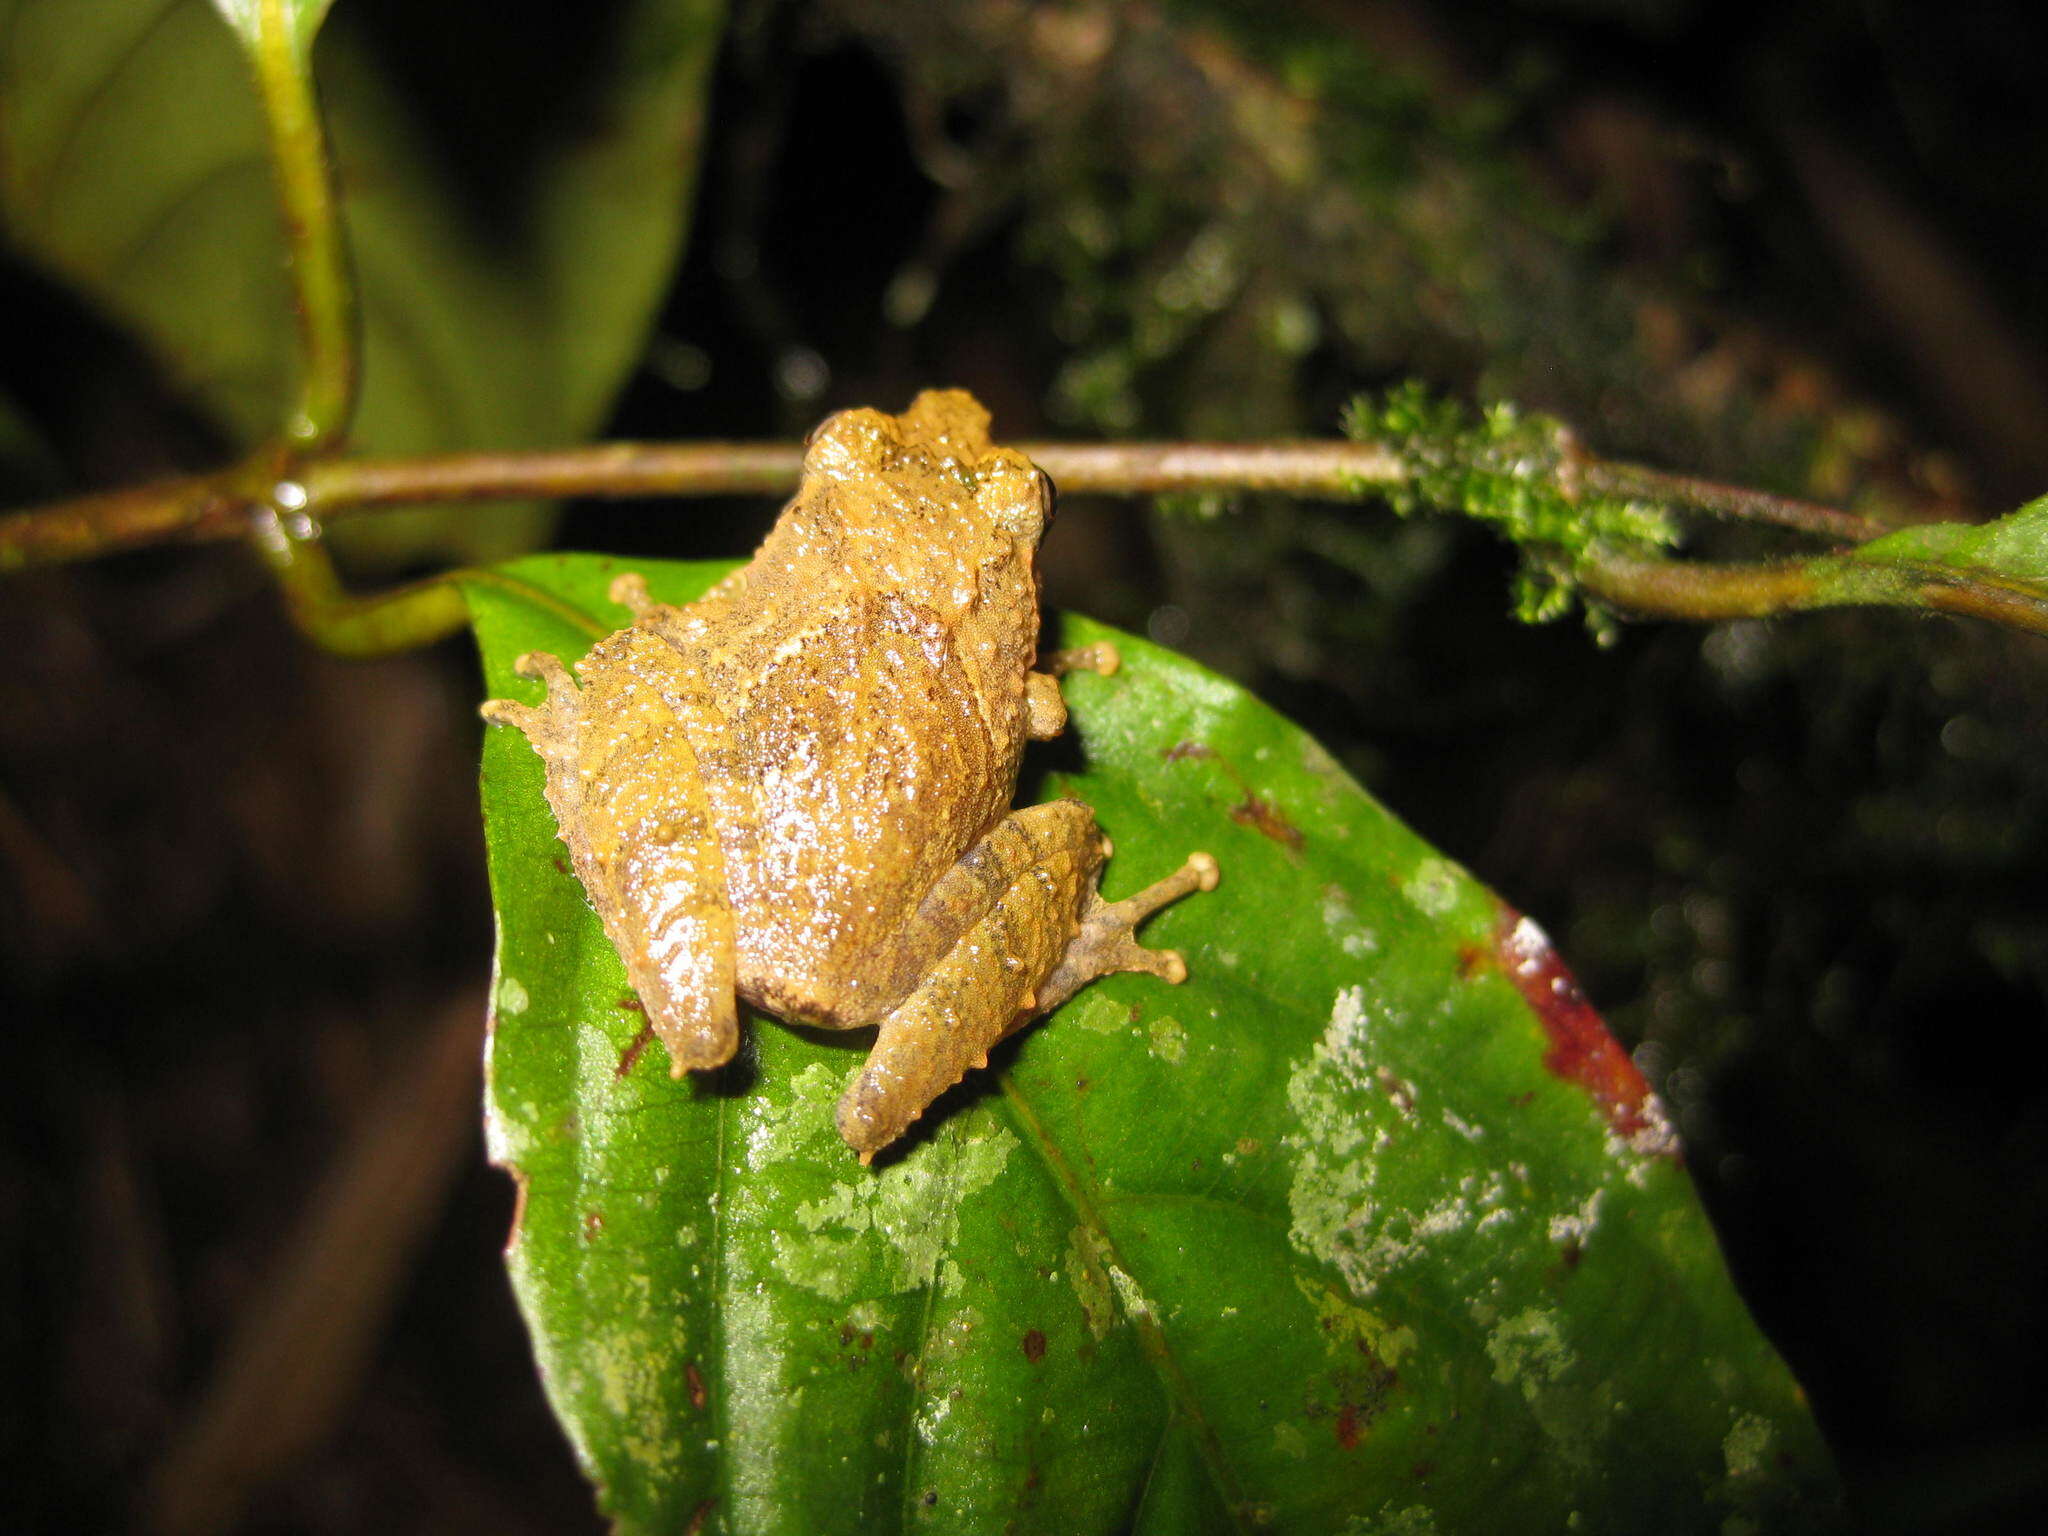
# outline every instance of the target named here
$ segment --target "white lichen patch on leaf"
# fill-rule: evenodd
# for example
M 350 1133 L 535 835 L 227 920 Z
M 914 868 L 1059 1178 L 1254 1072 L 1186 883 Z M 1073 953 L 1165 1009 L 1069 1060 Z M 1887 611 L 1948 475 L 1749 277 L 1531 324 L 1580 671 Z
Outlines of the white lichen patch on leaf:
M 1370 1123 L 1358 1110 L 1363 1094 L 1379 1092 L 1369 1051 L 1370 1027 L 1364 986 L 1341 989 L 1334 1000 L 1330 1021 L 1309 1057 L 1290 1074 L 1286 1099 L 1298 1128 L 1284 1139 L 1297 1158 L 1289 1193 L 1290 1237 L 1298 1251 L 1340 1270 L 1355 1296 L 1367 1293 L 1372 1277 L 1357 1266 L 1356 1234 L 1374 1214 L 1370 1198 L 1377 1173 Z
M 1086 992 L 1061 1018 L 1061 1028 L 1078 1028 L 1104 1034 L 1118 1033 L 1130 1028 L 1129 1009 L 1100 992 Z
M 1015 1135 L 988 1114 L 965 1114 L 908 1155 L 874 1172 L 841 1157 L 827 1164 L 838 1176 L 828 1195 L 795 1207 L 796 1229 L 778 1228 L 773 1235 L 779 1269 L 785 1278 L 829 1300 L 902 1292 L 931 1284 L 958 1233 L 960 1208 L 994 1183 L 1019 1144 Z M 794 1100 L 783 1121 L 815 1121 L 838 1095 L 841 1079 L 824 1065 L 814 1062 L 793 1080 Z M 756 1131 L 748 1144 L 751 1156 L 770 1152 L 778 1137 Z
M 928 1446 L 937 1444 L 944 1423 L 951 1411 L 954 1400 L 949 1394 L 936 1394 L 927 1396 L 916 1412 L 914 1418 L 914 1428 L 919 1440 Z
M 1498 1274 L 1504 1266 L 1553 1265 L 1560 1245 L 1584 1246 L 1597 1227 L 1607 1186 L 1618 1182 L 1612 1170 L 1577 1179 L 1558 1170 L 1534 1188 L 1526 1164 L 1502 1155 L 1512 1149 L 1514 1125 L 1504 1122 L 1493 1135 L 1449 1106 L 1420 1102 L 1426 1090 L 1387 1063 L 1405 1060 L 1415 1031 L 1441 1028 L 1449 1014 L 1414 1015 L 1377 1001 L 1364 984 L 1339 990 L 1321 1038 L 1290 1074 L 1286 1096 L 1295 1127 L 1281 1142 L 1294 1159 L 1289 1191 L 1290 1239 L 1296 1250 L 1334 1269 L 1352 1299 L 1363 1302 L 1434 1268 Z M 1458 1094 L 1456 1079 L 1429 1083 L 1429 1094 Z
M 1614 1396 L 1609 1385 L 1585 1379 L 1577 1354 L 1566 1341 L 1558 1313 L 1542 1308 L 1528 1308 L 1498 1323 L 1488 1334 L 1486 1346 L 1495 1382 L 1518 1392 L 1559 1456 L 1571 1466 L 1592 1466 L 1595 1441 L 1613 1435 L 1628 1412 L 1628 1403 Z
M 1282 1421 L 1273 1425 L 1275 1453 L 1297 1462 L 1307 1459 L 1308 1451 L 1307 1440 L 1301 1429 L 1292 1422 Z
M 1599 1211 L 1607 1190 L 1602 1186 L 1594 1188 L 1576 1210 L 1554 1216 L 1549 1221 L 1547 1231 L 1551 1242 L 1559 1244 L 1575 1244 L 1582 1248 L 1597 1228 L 1599 1221 Z
M 1290 1189 L 1290 1236 L 1297 1250 L 1336 1268 L 1354 1299 L 1371 1296 L 1393 1271 L 1416 1261 L 1430 1261 L 1434 1245 L 1495 1226 L 1527 1196 L 1503 1171 L 1445 1158 L 1446 1144 L 1433 1136 L 1421 1150 L 1429 1155 L 1404 1157 L 1402 1149 L 1430 1128 L 1418 1118 L 1419 1087 L 1377 1060 L 1374 1032 L 1401 1021 L 1369 1004 L 1364 986 L 1340 990 L 1323 1037 L 1290 1077 L 1287 1096 L 1298 1129 L 1283 1140 L 1296 1159 Z M 1478 1138 L 1468 1136 L 1450 1146 L 1463 1147 Z
M 1468 1122 L 1448 1108 L 1442 1108 L 1439 1112 L 1445 1125 L 1468 1141 L 1479 1141 L 1485 1136 L 1484 1127 Z
M 1390 1500 L 1372 1515 L 1352 1515 L 1343 1528 L 1343 1536 L 1436 1536 L 1438 1529 L 1433 1510 L 1424 1505 L 1409 1505 L 1396 1509 Z
M 672 1433 L 667 1387 L 670 1356 L 649 1336 L 655 1322 L 642 1311 L 604 1334 L 585 1340 L 573 1355 L 572 1373 L 583 1379 L 567 1383 L 575 1399 L 587 1401 L 594 1391 L 612 1418 L 617 1444 L 651 1479 L 674 1476 L 682 1443 Z
M 1121 1268 L 1110 1263 L 1105 1269 L 1124 1315 L 1135 1320 L 1159 1321 L 1159 1315 L 1156 1307 L 1140 1288 L 1134 1278 Z
M 1185 1059 L 1188 1039 L 1187 1030 L 1174 1018 L 1167 1016 L 1153 1021 L 1147 1026 L 1148 1048 L 1151 1056 L 1170 1065 L 1178 1065 Z
M 1222 733 L 1222 728 L 1244 705 L 1238 685 L 1220 676 L 1193 668 L 1175 668 L 1172 684 L 1172 701 L 1176 718 L 1172 726 L 1185 740 L 1205 742 Z M 1155 682 L 1160 670 L 1127 665 L 1117 682 L 1130 689 L 1140 686 L 1165 686 Z M 1167 721 L 1156 724 L 1166 730 Z
M 1610 1128 L 1605 1137 L 1605 1150 L 1610 1159 L 1624 1166 L 1629 1181 L 1637 1188 L 1646 1188 L 1653 1170 L 1661 1162 L 1679 1157 L 1682 1150 L 1680 1139 L 1661 1096 L 1651 1092 L 1645 1096 L 1636 1112 L 1638 1124 L 1626 1135 Z
M 1738 1416 L 1723 1442 L 1723 1453 L 1728 1475 L 1731 1480 L 1741 1480 L 1758 1476 L 1768 1469 L 1768 1459 L 1775 1433 L 1773 1425 L 1759 1414 L 1743 1413 Z
M 1344 1358 L 1362 1350 L 1390 1368 L 1396 1368 L 1416 1348 L 1417 1336 L 1410 1326 L 1393 1324 L 1371 1310 L 1349 1301 L 1326 1288 L 1297 1275 L 1294 1283 L 1315 1311 L 1327 1354 Z
M 821 1062 L 812 1062 L 789 1081 L 791 1103 L 779 1111 L 763 1099 L 750 1100 L 744 1113 L 755 1122 L 745 1134 L 745 1165 L 750 1174 L 766 1174 L 778 1165 L 797 1160 L 823 1162 L 825 1153 L 838 1141 L 832 1126 L 832 1107 L 857 1068 L 842 1078 Z M 751 1181 L 740 1186 L 743 1192 L 751 1187 Z
M 1465 876 L 1456 864 L 1437 856 L 1429 856 L 1420 860 L 1401 888 L 1403 897 L 1423 914 L 1438 919 L 1446 918 L 1457 906 Z
M 1326 933 L 1346 955 L 1354 958 L 1376 953 L 1380 946 L 1376 935 L 1359 921 L 1349 893 L 1340 885 L 1332 883 L 1323 887 L 1321 914 Z
M 756 1438 L 743 1432 L 746 1426 L 772 1423 L 786 1410 L 790 1384 L 786 1379 L 787 1357 L 780 1348 L 777 1303 L 766 1286 L 732 1288 L 722 1299 L 724 1356 L 716 1387 L 723 1394 L 716 1420 L 735 1431 L 719 1460 L 731 1499 L 721 1501 L 719 1513 L 729 1530 L 769 1529 L 784 1515 L 775 1459 Z
M 1500 1323 L 1490 1332 L 1486 1346 L 1496 1383 L 1517 1388 L 1525 1399 L 1533 1403 L 1545 1388 L 1557 1382 L 1575 1363 L 1573 1354 L 1563 1340 L 1555 1313 L 1531 1307 Z
M 1099 1341 L 1105 1337 L 1117 1320 L 1117 1313 L 1112 1301 L 1109 1278 L 1101 1262 L 1093 1234 L 1085 1227 L 1077 1225 L 1070 1232 L 1063 1267 L 1075 1292 L 1091 1336 Z

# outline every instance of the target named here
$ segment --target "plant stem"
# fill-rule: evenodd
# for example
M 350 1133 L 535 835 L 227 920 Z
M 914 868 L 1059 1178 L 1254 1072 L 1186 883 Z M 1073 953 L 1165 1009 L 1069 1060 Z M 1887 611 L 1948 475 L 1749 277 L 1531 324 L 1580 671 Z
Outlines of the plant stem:
M 1597 558 L 1581 563 L 1573 575 L 1585 592 L 1632 616 L 1710 622 L 1836 607 L 1879 606 L 1951 613 L 1979 618 L 2030 633 L 2048 635 L 2048 596 L 1995 576 L 1926 562 L 1881 563 L 1838 554 L 1802 560 L 1750 563 L 1721 563 Z
M 467 612 L 452 573 L 361 597 L 344 591 L 316 525 L 302 516 L 265 509 L 252 520 L 253 545 L 274 574 L 295 625 L 317 646 L 334 654 L 359 658 L 391 654 L 428 645 L 463 627 Z
M 1838 543 L 1857 544 L 1869 541 L 1891 530 L 1868 518 L 1815 503 L 1692 476 L 1671 473 L 1635 464 L 1586 458 L 1577 465 L 1578 483 L 1586 489 L 1693 508 L 1735 520 L 1768 523 Z
M 463 454 L 397 459 L 319 457 L 294 464 L 272 448 L 224 471 L 63 502 L 0 518 L 0 573 L 169 542 L 222 540 L 255 533 L 300 622 L 321 644 L 353 655 L 378 652 L 435 639 L 463 622 L 456 589 L 441 579 L 370 597 L 345 594 L 317 537 L 324 522 L 413 503 L 580 496 L 613 498 L 785 493 L 795 484 L 803 453 L 794 445 L 770 443 L 611 444 L 553 451 Z M 1972 616 L 2048 635 L 2048 595 L 1991 574 L 1929 562 L 1880 564 L 1844 552 L 1776 562 L 1727 564 L 1594 555 L 1571 573 L 1588 594 L 1633 615 L 1705 622 L 1826 607 L 1874 604 Z M 1068 492 L 1129 495 L 1257 491 L 1359 501 L 1403 482 L 1409 471 L 1397 454 L 1381 444 L 1337 441 L 1235 444 L 1020 444 Z M 1861 543 L 1882 530 L 1868 520 L 1813 504 L 1587 457 L 1571 467 L 1580 485 L 1615 493 L 1674 500 L 1744 520 L 1774 524 L 1840 543 Z
M 296 481 L 306 511 L 324 521 L 406 504 L 569 497 L 629 498 L 786 493 L 795 485 L 803 455 L 796 445 L 754 442 L 620 443 L 566 449 L 390 458 L 314 458 L 288 471 L 267 457 L 262 465 L 55 504 L 0 518 L 0 570 L 79 559 L 170 539 L 218 539 L 235 536 L 278 479 Z M 1382 445 L 1341 441 L 1246 443 L 1019 444 L 1066 492 L 1119 495 L 1264 492 L 1356 502 L 1403 483 L 1409 471 L 1398 455 Z M 1699 506 L 1726 516 L 1775 525 L 1840 542 L 1862 542 L 1884 530 L 1867 519 L 1807 503 L 1632 466 L 1589 460 L 1574 470 L 1583 485 Z M 238 507 L 222 501 L 228 485 L 243 485 L 255 494 Z
M 480 452 L 400 459 L 330 459 L 304 464 L 298 478 L 306 493 L 308 509 L 327 520 L 365 510 L 421 503 L 579 497 L 626 499 L 666 496 L 785 494 L 797 484 L 803 450 L 794 444 L 697 442 L 685 444 L 651 444 L 622 442 L 570 449 L 507 453 Z
M 247 527 L 249 504 L 233 473 L 169 479 L 64 501 L 0 517 L 0 574 L 27 568 L 83 561 L 130 549 L 167 543 L 210 542 L 238 537 Z
M 313 505 L 330 517 L 350 507 L 385 506 L 411 502 L 577 496 L 614 498 L 786 492 L 795 486 L 803 462 L 800 448 L 782 444 L 697 442 L 684 444 L 618 443 L 546 452 L 457 454 L 428 459 L 342 459 L 309 464 L 301 478 Z M 1068 492 L 1144 495 L 1204 491 L 1275 492 L 1355 500 L 1401 482 L 1407 472 L 1398 458 L 1382 446 L 1344 442 L 1281 442 L 1240 444 L 1161 443 L 1091 444 L 1026 443 L 1015 445 Z
M 301 376 L 295 405 L 283 428 L 286 441 L 304 452 L 332 446 L 343 438 L 353 417 L 359 373 L 357 297 L 346 249 L 331 162 L 313 89 L 310 39 L 302 40 L 285 15 L 285 0 L 260 0 L 259 28 L 249 51 L 262 103 L 281 206 L 284 241 L 294 293 L 300 344 Z

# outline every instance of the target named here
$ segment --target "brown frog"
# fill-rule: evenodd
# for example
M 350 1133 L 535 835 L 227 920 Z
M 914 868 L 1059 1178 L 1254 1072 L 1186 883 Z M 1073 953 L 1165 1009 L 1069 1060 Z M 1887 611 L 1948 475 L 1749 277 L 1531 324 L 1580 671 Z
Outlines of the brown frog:
M 753 560 L 693 604 L 655 603 L 638 575 L 620 575 L 610 592 L 634 617 L 568 670 L 546 652 L 520 657 L 519 675 L 546 681 L 545 702 L 490 701 L 484 718 L 522 729 L 546 762 L 546 793 L 579 876 L 678 1075 L 728 1062 L 738 1041 L 737 999 L 794 1022 L 834 1029 L 880 1026 L 871 1056 L 837 1109 L 840 1133 L 866 1163 L 999 1041 L 1097 976 L 1124 969 L 1184 980 L 1181 956 L 1138 946 L 1132 929 L 1154 910 L 1217 881 L 1215 860 L 1199 852 L 1163 881 L 1113 904 L 1096 891 L 1109 846 L 1087 806 L 1071 799 L 1011 810 L 1024 741 L 1058 735 L 1067 717 L 1054 672 L 1034 670 L 1040 616 L 1035 550 L 1052 512 L 1052 484 L 1019 452 L 990 445 L 986 411 L 962 391 L 926 391 L 898 418 L 865 408 L 831 416 L 809 438 L 800 487 Z M 1052 662 L 1114 669 L 1114 652 Z

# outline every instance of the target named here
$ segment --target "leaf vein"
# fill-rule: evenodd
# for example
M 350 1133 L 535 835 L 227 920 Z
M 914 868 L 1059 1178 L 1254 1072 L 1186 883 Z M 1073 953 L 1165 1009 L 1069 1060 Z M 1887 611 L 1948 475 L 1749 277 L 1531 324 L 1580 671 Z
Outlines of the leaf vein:
M 1143 1355 L 1152 1363 L 1173 1411 L 1177 1411 L 1194 1433 L 1206 1467 L 1229 1514 L 1235 1531 L 1250 1536 L 1242 1485 L 1166 1337 L 1163 1324 L 1156 1314 L 1147 1316 L 1129 1308 L 1120 1292 L 1117 1305 L 1137 1330 Z M 1003 1074 L 1002 1093 L 1026 1141 L 1036 1147 L 1054 1182 L 1079 1220 L 1123 1273 L 1130 1273 L 1093 1197 L 1082 1187 L 1079 1176 L 1053 1142 L 1029 1100 L 1014 1081 L 1014 1073 Z

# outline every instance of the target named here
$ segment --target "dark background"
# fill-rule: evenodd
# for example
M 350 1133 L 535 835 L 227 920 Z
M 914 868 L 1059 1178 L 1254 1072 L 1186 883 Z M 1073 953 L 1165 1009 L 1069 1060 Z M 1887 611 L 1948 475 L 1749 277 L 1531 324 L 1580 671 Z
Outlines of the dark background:
M 2048 124 L 2038 100 L 2048 50 L 2034 5 L 1535 0 L 1509 7 L 1192 5 L 1143 23 L 1081 91 L 1043 57 L 1004 44 L 1007 6 L 742 6 L 715 83 L 693 239 L 655 342 L 617 409 L 612 436 L 795 436 L 839 404 L 899 406 L 927 382 L 974 388 L 1006 437 L 1329 434 L 1347 397 L 1407 377 L 1559 412 L 1603 452 L 1914 516 L 2007 508 L 2048 488 Z M 1220 519 L 1072 501 L 1048 555 L 1052 600 L 1182 644 L 1309 725 L 1389 806 L 1548 927 L 1679 1118 L 1695 1175 L 1756 1314 L 1807 1385 L 1870 1529 L 2025 1529 L 2048 1501 L 2048 1090 L 2036 1065 L 2048 991 L 2048 649 L 1977 625 L 1849 613 L 1701 630 L 1638 626 L 1603 650 L 1573 622 L 1527 631 L 1505 617 L 1512 557 L 1473 529 L 1350 510 L 1243 504 Z M 284 1232 L 444 1018 L 479 1017 L 491 931 L 474 802 L 475 668 L 461 643 L 380 663 L 334 663 L 294 641 L 260 572 L 232 549 L 155 552 L 9 581 L 0 600 L 0 1017 L 5 1019 L 0 1426 L 17 1529 L 119 1525 L 201 1399 L 231 1328 L 261 1303 Z M 250 1491 L 252 1529 L 549 1531 L 595 1525 L 585 1490 L 541 1400 L 497 1258 L 511 1193 L 469 1132 L 379 1347 L 296 1472 Z M 1327 247 L 1252 254 L 1239 293 L 1284 297 L 1317 333 L 1276 370 L 1227 301 L 1150 353 L 1131 343 L 1164 259 L 1203 229 L 1231 90 L 1267 91 L 1272 38 L 1308 35 L 1376 62 L 1320 107 L 1326 162 L 1372 211 L 1381 185 L 1477 201 L 1471 260 L 1430 262 L 1398 215 Z M 336 11 L 395 73 L 476 220 L 489 224 L 526 157 L 577 115 L 577 59 L 596 56 L 605 8 L 346 0 Z M 9 489 L 19 498 L 210 464 L 224 447 L 121 336 L 15 260 L 0 266 L 1 382 L 56 450 Z M 570 508 L 560 542 L 652 554 L 743 555 L 773 507 Z M 1085 271 L 1066 244 L 1084 203 L 1127 220 Z M 1266 207 L 1273 226 L 1335 195 L 1310 187 Z M 1714 553 L 1767 553 L 1771 541 L 1710 529 Z M 1243 74 L 1189 64 L 1192 37 Z

